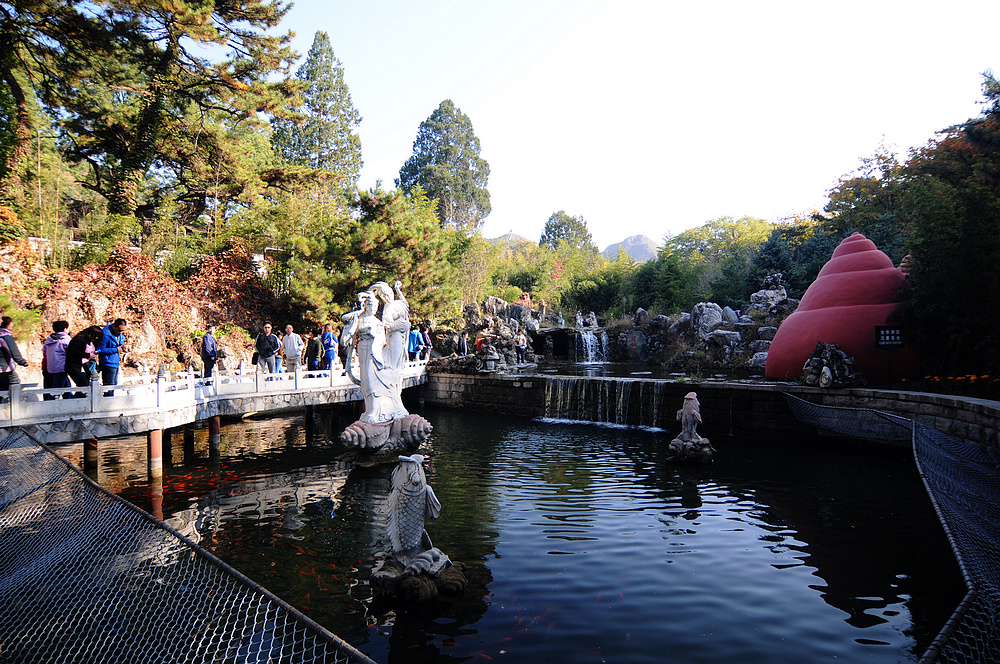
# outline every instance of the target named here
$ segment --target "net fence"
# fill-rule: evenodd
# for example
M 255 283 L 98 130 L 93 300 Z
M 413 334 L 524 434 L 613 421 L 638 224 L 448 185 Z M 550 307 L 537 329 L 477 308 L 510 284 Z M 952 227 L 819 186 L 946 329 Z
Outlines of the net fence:
M 19 431 L 0 441 L 0 664 L 68 662 L 106 663 L 135 662 L 331 663 L 374 662 L 370 658 L 161 522 L 92 482 L 64 459 Z
M 967 594 L 920 660 L 920 664 L 978 664 L 1000 662 L 1000 463 L 996 457 L 967 442 L 955 439 L 933 428 L 893 414 L 880 411 L 817 405 L 786 393 L 786 398 L 796 418 L 830 433 L 879 440 L 912 440 L 915 461 L 925 487 L 948 537 L 965 580 Z

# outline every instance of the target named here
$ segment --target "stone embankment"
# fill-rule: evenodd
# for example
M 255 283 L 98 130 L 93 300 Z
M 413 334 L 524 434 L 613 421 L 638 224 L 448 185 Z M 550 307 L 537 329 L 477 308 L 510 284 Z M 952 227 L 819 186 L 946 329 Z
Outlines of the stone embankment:
M 790 439 L 813 434 L 811 429 L 795 420 L 785 398 L 785 393 L 822 405 L 882 410 L 921 422 L 956 438 L 967 440 L 992 453 L 1000 452 L 1000 402 L 924 393 L 862 388 L 830 390 L 789 383 L 742 381 L 714 381 L 688 382 L 624 378 L 562 378 L 539 375 L 500 376 L 490 375 L 478 376 L 435 373 L 429 375 L 425 393 L 426 402 L 430 404 L 530 417 L 558 417 L 662 428 L 673 433 L 678 429 L 675 414 L 687 392 L 697 391 L 704 423 L 698 428 L 708 436 L 729 435 L 769 436 Z

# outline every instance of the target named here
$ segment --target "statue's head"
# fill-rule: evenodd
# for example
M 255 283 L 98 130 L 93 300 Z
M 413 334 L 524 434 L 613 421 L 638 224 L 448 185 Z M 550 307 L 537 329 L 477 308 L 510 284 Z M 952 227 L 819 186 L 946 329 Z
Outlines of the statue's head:
M 365 312 L 372 313 L 377 309 L 378 301 L 373 293 L 367 291 L 363 291 L 357 294 L 360 309 Z
M 394 299 L 393 291 L 387 283 L 383 281 L 378 281 L 370 287 L 369 291 L 375 294 L 376 297 L 384 302 L 388 302 Z
M 416 453 L 410 456 L 398 455 L 399 464 L 392 474 L 392 480 L 394 485 L 402 486 L 420 487 L 426 484 L 426 480 L 422 465 L 424 456 Z

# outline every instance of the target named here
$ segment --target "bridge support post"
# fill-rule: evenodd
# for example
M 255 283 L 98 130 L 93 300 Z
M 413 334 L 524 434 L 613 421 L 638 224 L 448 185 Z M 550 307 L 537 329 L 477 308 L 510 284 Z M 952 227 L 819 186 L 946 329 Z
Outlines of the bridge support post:
M 84 449 L 84 473 L 97 472 L 99 465 L 99 442 L 97 438 L 91 438 L 83 441 Z
M 306 405 L 304 408 L 305 412 L 304 417 L 304 426 L 307 444 L 312 444 L 314 441 L 315 432 L 314 431 L 314 406 L 310 405 Z
M 156 429 L 147 432 L 147 457 L 148 461 L 147 465 L 150 478 L 155 479 L 161 478 L 163 473 L 163 429 Z
M 213 460 L 217 463 L 220 457 L 221 427 L 221 417 L 217 415 L 208 418 L 209 432 L 209 444 L 210 460 Z
M 182 426 L 183 434 L 183 455 L 185 464 L 192 464 L 195 456 L 195 442 L 194 429 L 191 424 L 186 424 Z

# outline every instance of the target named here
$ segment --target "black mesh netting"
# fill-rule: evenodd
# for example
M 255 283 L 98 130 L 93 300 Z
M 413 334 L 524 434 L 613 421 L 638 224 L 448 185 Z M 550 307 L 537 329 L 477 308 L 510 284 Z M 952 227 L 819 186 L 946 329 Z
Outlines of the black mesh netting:
M 796 418 L 830 433 L 881 440 L 911 439 L 917 467 L 951 544 L 966 582 L 967 594 L 945 626 L 920 660 L 921 664 L 944 663 L 982 664 L 1000 662 L 1000 513 L 1000 463 L 996 457 L 967 442 L 957 440 L 935 429 L 893 414 L 872 410 L 817 405 L 787 394 L 787 400 Z
M 17 432 L 0 441 L 0 663 L 119 662 L 372 662 L 368 657 L 154 518 L 101 488 L 46 447 Z

